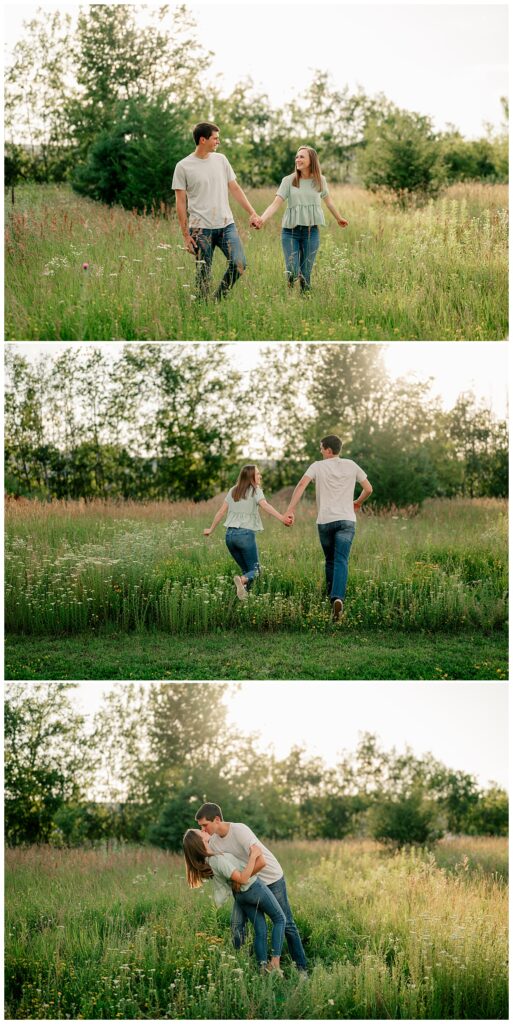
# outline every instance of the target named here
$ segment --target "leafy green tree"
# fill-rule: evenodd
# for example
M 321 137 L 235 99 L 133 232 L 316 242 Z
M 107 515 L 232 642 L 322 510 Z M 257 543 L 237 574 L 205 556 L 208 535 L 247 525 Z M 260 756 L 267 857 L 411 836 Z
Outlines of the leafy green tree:
M 191 149 L 187 111 L 171 105 L 167 97 L 158 96 L 150 100 L 132 99 L 116 107 L 112 113 L 112 124 L 98 135 L 88 149 L 86 161 L 78 165 L 72 177 L 73 188 L 78 192 L 110 205 L 116 203 L 130 209 L 166 212 L 174 200 L 171 184 L 174 167 Z
M 382 799 L 373 806 L 370 816 L 370 829 L 373 837 L 384 844 L 400 848 L 410 845 L 427 845 L 433 843 L 443 835 L 443 831 L 437 818 L 436 809 L 426 801 L 424 795 L 420 792 L 405 796 L 401 796 L 394 799 Z
M 441 173 L 439 147 L 430 118 L 414 113 L 393 108 L 383 116 L 370 120 L 366 127 L 363 146 L 359 154 L 358 167 L 365 186 L 373 191 L 389 191 L 402 206 L 413 200 L 424 200 L 437 194 L 443 181 Z
M 508 836 L 509 804 L 507 791 L 493 784 L 488 790 L 480 792 L 476 801 L 472 804 L 465 822 L 465 832 L 478 835 Z
M 28 165 L 25 174 L 37 181 L 62 181 L 72 161 L 72 150 L 65 110 L 65 104 L 72 78 L 71 43 L 71 17 L 58 11 L 46 11 L 40 8 L 34 18 L 24 25 L 25 31 L 23 37 L 16 45 L 6 71 L 5 98 L 5 127 L 11 160 L 22 146 Z
M 124 103 L 134 117 L 138 102 L 151 105 L 166 94 L 171 109 L 179 107 L 190 109 L 200 95 L 200 78 L 210 59 L 196 40 L 193 20 L 183 5 L 173 11 L 171 29 L 165 26 L 170 12 L 167 6 L 145 10 L 151 24 L 144 28 L 137 24 L 138 6 L 129 4 L 106 5 L 100 4 L 82 8 L 79 16 L 73 54 L 78 89 L 68 102 L 66 112 L 80 156 L 85 158 L 91 145 L 100 137 L 109 138 L 114 125 L 120 122 L 119 111 Z
M 56 813 L 67 801 L 80 799 L 94 767 L 94 760 L 89 743 L 83 732 L 83 719 L 75 710 L 69 695 L 71 684 L 45 683 L 26 687 L 21 684 L 10 684 L 6 694 L 4 708 L 5 780 L 5 828 L 7 841 L 12 845 L 47 842 L 51 837 Z

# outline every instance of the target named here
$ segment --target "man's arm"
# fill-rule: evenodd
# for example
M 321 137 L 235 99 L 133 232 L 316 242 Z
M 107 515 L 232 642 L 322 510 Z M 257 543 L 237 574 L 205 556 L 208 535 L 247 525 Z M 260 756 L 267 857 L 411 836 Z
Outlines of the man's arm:
M 287 509 L 286 515 L 293 515 L 295 509 L 308 485 L 312 482 L 312 478 L 306 475 L 304 475 L 295 488 Z
M 197 248 L 197 244 L 189 233 L 186 202 L 186 191 L 183 189 L 175 189 L 177 215 L 187 251 L 194 254 Z
M 250 216 L 250 223 L 257 227 L 261 227 L 261 219 L 252 206 L 246 196 L 244 192 L 238 184 L 236 180 L 232 180 L 228 182 L 228 188 L 234 199 Z
M 369 479 L 365 479 L 360 485 L 362 489 L 360 494 L 357 500 L 353 503 L 355 511 L 359 510 L 366 499 L 372 494 L 373 490 L 372 486 L 368 480 Z

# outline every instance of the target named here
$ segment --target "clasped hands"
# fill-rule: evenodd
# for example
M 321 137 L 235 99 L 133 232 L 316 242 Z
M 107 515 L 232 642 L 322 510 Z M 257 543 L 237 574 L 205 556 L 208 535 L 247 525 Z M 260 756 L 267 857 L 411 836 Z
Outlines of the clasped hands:
M 259 215 L 255 213 L 250 216 L 249 225 L 257 230 L 259 230 L 263 227 L 264 223 L 262 219 Z
M 294 513 L 287 513 L 283 516 L 282 520 L 283 524 L 287 527 L 292 527 L 294 523 L 295 519 L 295 517 Z

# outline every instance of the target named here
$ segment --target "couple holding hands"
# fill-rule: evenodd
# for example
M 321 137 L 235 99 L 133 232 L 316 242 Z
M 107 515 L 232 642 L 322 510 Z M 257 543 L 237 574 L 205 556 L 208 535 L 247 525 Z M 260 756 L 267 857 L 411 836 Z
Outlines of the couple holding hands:
M 262 215 L 258 215 L 237 182 L 233 169 L 224 155 L 216 152 L 220 143 L 219 126 L 209 122 L 200 122 L 192 129 L 196 150 L 176 165 L 171 186 L 175 190 L 177 214 L 186 249 L 196 258 L 196 284 L 198 292 L 203 298 L 208 298 L 214 249 L 218 246 L 229 263 L 214 296 L 217 301 L 225 296 L 246 269 L 246 259 L 241 240 L 235 225 L 229 202 L 229 195 L 250 215 L 250 226 L 260 230 L 280 207 L 287 203 L 282 223 L 282 243 L 287 281 L 291 289 L 298 280 L 301 292 L 309 292 L 311 273 L 320 243 L 319 227 L 325 223 L 321 200 L 325 203 L 340 227 L 346 227 L 348 223 L 337 211 L 331 200 L 315 149 L 306 145 L 300 146 L 296 155 L 294 172 L 282 179 L 275 198 Z
M 334 621 L 339 621 L 343 613 L 348 574 L 349 556 L 356 529 L 356 513 L 373 490 L 364 470 L 352 460 L 340 457 L 342 442 L 337 435 L 332 434 L 320 439 L 321 460 L 310 465 L 295 488 L 285 514 L 281 514 L 266 500 L 261 486 L 262 476 L 256 465 L 248 464 L 241 469 L 237 482 L 230 490 L 215 515 L 210 527 L 203 531 L 205 537 L 209 538 L 225 514 L 226 544 L 230 553 L 241 570 L 241 574 L 233 576 L 238 598 L 244 601 L 248 599 L 248 593 L 260 571 L 256 534 L 264 529 L 260 516 L 260 509 L 280 520 L 287 528 L 294 524 L 295 509 L 308 485 L 315 480 L 317 507 L 317 528 L 325 559 L 326 595 L 331 600 Z M 362 487 L 358 499 L 353 499 L 356 482 Z

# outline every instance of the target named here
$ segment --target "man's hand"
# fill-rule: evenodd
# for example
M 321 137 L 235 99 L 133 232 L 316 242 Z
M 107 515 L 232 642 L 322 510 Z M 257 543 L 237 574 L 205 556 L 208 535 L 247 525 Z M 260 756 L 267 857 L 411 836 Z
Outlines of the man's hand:
M 262 226 L 262 218 L 258 214 L 254 213 L 250 217 L 249 223 L 251 227 L 253 227 L 258 231 Z
M 197 243 L 189 233 L 188 235 L 184 236 L 185 247 L 188 252 L 196 256 L 196 251 L 198 247 Z
M 212 533 L 212 528 L 206 528 L 203 530 L 203 534 L 205 537 L 209 537 Z
M 232 890 L 233 893 L 237 893 L 241 891 L 241 884 L 237 882 L 232 879 L 230 882 Z

